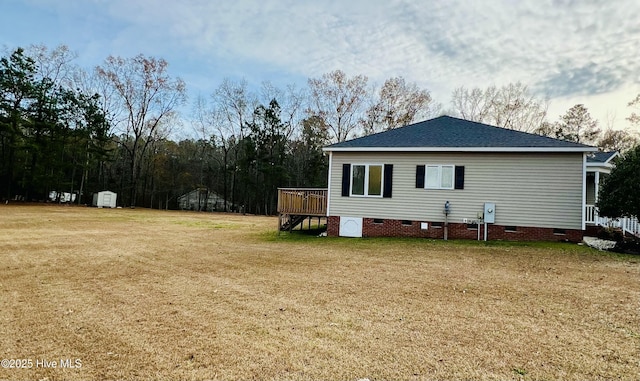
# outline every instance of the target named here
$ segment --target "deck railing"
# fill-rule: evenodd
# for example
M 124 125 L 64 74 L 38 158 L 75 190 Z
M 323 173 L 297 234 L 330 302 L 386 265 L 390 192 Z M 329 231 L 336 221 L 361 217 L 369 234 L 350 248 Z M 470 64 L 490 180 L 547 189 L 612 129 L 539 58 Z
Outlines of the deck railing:
M 588 223 L 600 226 L 614 228 L 618 228 L 622 230 L 624 234 L 629 234 L 640 237 L 640 223 L 637 218 L 633 217 L 607 218 L 599 216 L 595 205 L 586 205 L 585 214 L 585 222 Z
M 278 201 L 277 212 L 281 214 L 319 216 L 326 216 L 327 210 L 327 188 L 278 188 Z

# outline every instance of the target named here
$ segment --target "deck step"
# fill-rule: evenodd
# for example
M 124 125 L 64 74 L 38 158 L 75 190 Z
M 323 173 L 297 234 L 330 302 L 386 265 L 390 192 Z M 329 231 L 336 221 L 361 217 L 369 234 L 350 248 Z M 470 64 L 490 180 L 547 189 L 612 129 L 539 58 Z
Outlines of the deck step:
M 281 227 L 281 231 L 287 231 L 291 230 L 304 221 L 308 216 L 304 215 L 289 215 L 288 219 L 286 221 Z

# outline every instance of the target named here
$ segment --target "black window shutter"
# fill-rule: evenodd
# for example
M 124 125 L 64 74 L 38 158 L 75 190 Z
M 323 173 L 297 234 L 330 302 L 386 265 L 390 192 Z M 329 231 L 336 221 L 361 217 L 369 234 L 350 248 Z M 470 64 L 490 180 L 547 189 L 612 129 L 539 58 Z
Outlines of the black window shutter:
M 425 184 L 425 165 L 420 165 L 416 166 L 416 188 L 424 188 Z
M 455 179 L 454 184 L 455 182 L 454 188 L 457 189 L 464 189 L 464 183 L 465 167 L 463 166 L 456 166 L 455 169 Z
M 348 197 L 350 193 L 350 169 L 351 165 L 349 164 L 343 164 L 342 181 L 342 191 L 341 195 L 344 196 Z
M 393 165 L 391 164 L 385 164 L 384 167 L 384 176 L 383 193 L 383 197 L 387 198 L 391 198 L 392 197 Z

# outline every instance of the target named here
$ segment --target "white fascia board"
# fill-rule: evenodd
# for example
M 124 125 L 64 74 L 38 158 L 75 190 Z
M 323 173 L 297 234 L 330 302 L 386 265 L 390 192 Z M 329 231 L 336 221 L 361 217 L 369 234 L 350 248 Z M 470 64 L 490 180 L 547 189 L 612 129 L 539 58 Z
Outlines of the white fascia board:
M 360 147 L 356 148 L 350 147 L 324 147 L 322 151 L 331 152 L 485 152 L 489 153 L 502 152 L 534 152 L 557 153 L 566 153 L 570 152 L 574 153 L 597 152 L 597 147 L 573 147 L 569 148 L 551 147 Z
M 587 170 L 597 170 L 599 169 L 606 170 L 610 171 L 614 166 L 613 164 L 608 162 L 602 163 L 587 162 L 586 165 Z
M 609 165 L 613 166 L 612 160 L 617 157 L 620 156 L 620 152 L 618 151 L 617 151 L 610 157 L 604 162 L 607 164 L 611 164 Z

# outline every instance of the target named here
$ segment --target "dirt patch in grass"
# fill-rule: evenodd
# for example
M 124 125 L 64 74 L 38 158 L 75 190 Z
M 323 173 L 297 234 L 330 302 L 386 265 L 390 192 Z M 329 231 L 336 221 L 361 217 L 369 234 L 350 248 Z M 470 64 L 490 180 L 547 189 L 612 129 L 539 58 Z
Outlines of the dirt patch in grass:
M 640 265 L 637 257 L 607 254 L 570 244 L 523 244 L 387 239 L 337 239 L 283 234 L 276 236 L 276 218 L 186 212 L 46 206 L 27 207 L 1 205 L 0 210 L 0 353 L 4 359 L 32 359 L 32 369 L 0 369 L 0 379 L 348 379 L 568 379 L 639 379 L 640 332 Z M 81 360 L 81 368 L 60 368 L 60 359 Z M 42 360 L 59 362 L 55 369 L 35 365 Z

